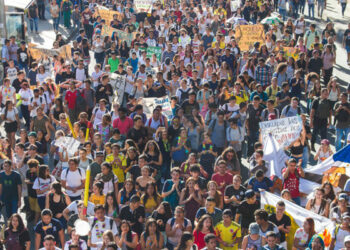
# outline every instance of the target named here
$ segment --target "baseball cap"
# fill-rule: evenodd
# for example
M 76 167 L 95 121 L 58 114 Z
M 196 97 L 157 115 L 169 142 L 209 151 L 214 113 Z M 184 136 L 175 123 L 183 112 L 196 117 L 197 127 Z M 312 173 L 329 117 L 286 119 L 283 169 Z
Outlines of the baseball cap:
M 346 193 L 342 193 L 339 195 L 339 199 L 337 200 L 341 201 L 339 200 L 344 200 L 348 201 L 348 195 Z
M 37 136 L 36 132 L 33 131 L 29 133 L 28 136 L 32 136 L 36 137 Z
M 95 153 L 97 158 L 99 156 L 104 156 L 104 155 L 103 151 L 98 151 Z
M 344 244 L 348 242 L 350 242 L 350 235 L 347 235 L 344 239 Z
M 245 197 L 248 198 L 252 198 L 255 194 L 253 190 L 251 189 L 247 190 L 245 193 Z
M 321 142 L 321 144 L 329 145 L 330 143 L 328 139 L 323 139 Z
M 249 230 L 250 234 L 259 234 L 260 230 L 259 225 L 256 223 L 251 223 L 249 226 Z

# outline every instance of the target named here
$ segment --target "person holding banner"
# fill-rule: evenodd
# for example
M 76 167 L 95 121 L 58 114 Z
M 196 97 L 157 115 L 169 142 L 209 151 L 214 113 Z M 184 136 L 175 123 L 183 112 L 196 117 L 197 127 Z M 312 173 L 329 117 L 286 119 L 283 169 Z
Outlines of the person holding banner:
M 293 200 L 296 204 L 300 205 L 300 193 L 299 189 L 300 177 L 305 177 L 305 173 L 301 166 L 301 164 L 302 160 L 298 160 L 298 165 L 296 160 L 292 158 L 293 159 L 289 159 L 288 164 L 288 166 L 282 170 L 282 176 L 284 180 L 283 187 L 283 189 L 288 189 L 290 192 Z

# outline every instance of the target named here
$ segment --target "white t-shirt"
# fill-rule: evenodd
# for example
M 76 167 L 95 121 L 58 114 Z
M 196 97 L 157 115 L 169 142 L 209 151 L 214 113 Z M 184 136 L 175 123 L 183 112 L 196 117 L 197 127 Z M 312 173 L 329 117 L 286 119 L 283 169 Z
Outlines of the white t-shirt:
M 39 177 L 36 178 L 34 182 L 33 187 L 34 190 L 39 190 L 41 191 L 48 188 L 52 183 L 56 181 L 55 177 L 51 176 L 49 178 L 43 179 Z M 37 197 L 42 197 L 46 196 L 46 194 L 50 191 L 46 191 L 45 193 L 39 195 L 38 193 Z
M 79 187 L 83 182 L 84 179 L 85 181 L 85 170 L 84 170 L 81 168 L 76 169 L 74 172 L 68 169 L 63 170 L 61 174 L 61 179 L 62 181 L 66 181 L 66 185 L 70 187 Z M 69 196 L 76 197 L 81 195 L 83 191 L 83 189 L 81 189 L 75 192 L 74 192 L 70 190 L 66 190 L 67 195 Z M 67 172 L 68 170 L 68 174 Z
M 95 115 L 94 120 L 93 126 L 95 129 L 97 125 L 102 122 L 103 115 L 104 115 L 108 113 L 108 111 L 106 108 L 103 112 L 99 107 L 95 107 L 93 111 L 92 112 L 93 115 Z
M 86 80 L 86 76 L 84 67 L 83 69 L 81 69 L 77 68 L 76 71 L 76 80 L 80 81 L 82 82 Z
M 30 104 L 30 100 L 33 96 L 33 93 L 31 89 L 25 89 L 27 90 L 21 89 L 19 90 L 19 94 L 21 97 L 21 99 L 25 99 L 27 100 L 22 100 L 22 105 L 24 105 L 28 106 Z
M 18 113 L 17 109 L 15 108 L 14 107 L 11 111 L 9 110 L 8 109 L 7 114 L 5 118 L 5 122 L 9 122 L 10 123 L 16 121 L 16 116 Z M 1 114 L 1 115 L 5 115 L 5 108 L 3 108 Z
M 298 238 L 299 240 L 300 245 L 306 245 L 308 242 L 307 243 L 308 239 L 308 233 L 305 232 L 303 228 L 298 228 L 296 232 L 295 233 L 294 238 Z
M 96 88 L 97 88 L 97 87 L 99 84 L 98 78 L 104 73 L 101 71 L 98 72 L 94 71 L 91 76 L 93 80 L 93 87 Z
M 344 241 L 345 237 L 349 235 L 350 235 L 350 232 L 344 230 L 340 228 L 339 228 L 337 233 L 335 236 L 335 227 L 332 231 L 331 235 L 332 239 L 336 239 L 336 242 L 334 248 L 336 250 L 343 248 L 345 248 Z
M 305 25 L 305 21 L 296 20 L 294 23 L 295 27 L 295 33 L 297 34 L 301 34 L 303 33 L 303 29 Z
M 76 214 L 78 214 L 78 209 L 77 204 L 78 206 L 78 201 L 74 201 L 76 202 L 73 202 L 67 207 L 68 211 L 73 212 Z M 94 217 L 94 209 L 95 205 L 92 202 L 88 201 L 87 211 L 87 215 L 90 216 Z
M 32 117 L 35 117 L 37 114 L 37 108 L 41 106 L 43 105 L 41 104 L 46 104 L 45 100 L 43 96 L 39 96 L 38 98 L 34 97 L 33 96 L 30 100 L 32 107 L 34 107 L 33 103 L 36 102 L 37 104 L 36 108 L 33 108 L 30 113 L 31 118 Z
M 113 179 L 109 180 L 111 181 L 105 182 L 104 181 L 104 185 L 103 194 L 106 195 L 107 195 L 108 192 L 114 192 L 114 184 L 117 183 L 118 183 L 118 178 L 115 174 L 114 177 L 114 182 L 113 184 Z
M 91 229 L 91 242 L 92 244 L 96 244 L 98 242 L 102 241 L 102 237 L 104 232 L 108 230 L 110 230 L 112 231 L 114 236 L 118 234 L 118 230 L 116 225 L 114 221 L 112 223 L 112 229 L 111 226 L 111 222 L 109 222 L 113 219 L 105 216 L 105 220 L 102 222 L 98 220 L 94 223 L 95 217 L 94 216 L 88 218 L 88 221 L 91 227 L 94 224 L 95 224 Z M 98 248 L 91 247 L 91 250 L 97 250 Z
M 16 67 L 12 68 L 7 68 L 6 75 L 7 73 L 7 77 L 10 79 L 11 85 L 13 82 L 17 77 L 17 72 L 18 72 Z

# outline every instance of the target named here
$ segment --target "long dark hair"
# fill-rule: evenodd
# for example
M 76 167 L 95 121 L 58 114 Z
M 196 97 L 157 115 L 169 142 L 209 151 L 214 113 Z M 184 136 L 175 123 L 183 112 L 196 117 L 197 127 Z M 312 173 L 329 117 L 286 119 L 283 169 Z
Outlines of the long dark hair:
M 10 103 L 11 105 L 12 101 L 11 100 L 7 100 L 5 104 L 5 108 L 4 119 L 6 120 L 8 112 L 8 107 Z
M 63 194 L 62 189 L 61 183 L 60 183 L 56 181 L 51 184 L 51 188 L 52 188 L 54 189 L 56 194 L 61 195 Z
M 160 152 L 159 146 L 157 142 L 153 140 L 149 140 L 146 145 L 145 147 L 144 154 L 148 154 L 149 150 L 149 145 L 153 143 L 155 148 L 154 147 L 154 152 L 155 152 L 157 156 L 158 154 L 159 156 Z
M 310 228 L 308 232 L 307 231 L 308 235 L 308 241 L 306 242 L 310 242 L 310 241 L 314 234 L 316 234 L 315 229 L 315 225 L 314 221 L 311 217 L 307 217 L 309 218 L 306 218 L 306 220 L 308 223 Z
M 127 233 L 127 235 L 126 239 L 128 242 L 132 242 L 132 232 L 131 225 L 128 221 L 124 220 L 122 221 L 121 221 L 119 229 L 119 236 L 121 236 L 122 232 L 121 228 L 123 224 L 127 224 L 129 229 Z M 132 250 L 134 248 L 127 247 L 128 250 Z
M 50 175 L 48 175 L 46 174 L 46 170 L 50 168 L 46 165 L 40 165 L 38 173 L 38 177 L 43 179 L 47 179 Z
M 18 232 L 22 232 L 25 228 L 23 221 L 23 220 L 19 214 L 17 213 L 13 214 L 12 214 L 8 221 L 8 228 L 12 231 L 14 229 L 12 224 L 12 220 L 15 216 L 17 218 L 18 222 L 18 226 L 17 230 Z
M 177 250 L 181 250 L 186 249 L 186 245 L 187 241 L 191 240 L 193 239 L 193 235 L 189 232 L 185 231 L 187 232 L 184 232 L 181 236 L 181 237 L 180 241 L 178 245 L 175 249 Z
M 214 233 L 213 222 L 212 217 L 210 215 L 206 214 L 202 216 L 199 220 L 196 227 L 195 228 L 195 229 L 197 232 L 202 231 L 204 223 L 204 222 L 206 219 L 210 219 L 211 221 L 211 227 L 209 229 L 210 232 L 213 233 Z
M 328 194 L 324 194 L 324 197 L 326 200 L 329 199 L 332 201 L 334 200 L 336 196 L 334 192 L 333 186 L 328 180 L 326 183 L 325 181 L 322 185 L 322 187 L 325 191 L 325 187 L 328 185 L 329 185 L 331 189 L 329 193 Z
M 147 191 L 148 187 L 153 186 L 154 190 L 152 195 L 151 195 L 156 203 L 158 201 L 157 188 L 156 184 L 153 182 L 148 182 L 146 185 L 145 190 L 145 194 L 143 200 L 143 204 L 146 204 L 147 200 L 151 197 L 150 196 Z
M 146 221 L 145 225 L 144 238 L 145 242 L 147 241 L 147 237 L 150 235 L 149 231 L 149 227 L 152 223 L 153 224 L 156 226 L 156 230 L 155 234 L 156 234 L 157 241 L 159 241 L 160 232 L 155 219 L 154 218 L 150 218 Z
M 118 206 L 116 198 L 113 192 L 111 191 L 106 194 L 104 207 L 106 212 L 108 212 L 109 208 L 109 206 L 107 202 L 107 198 L 110 197 L 112 197 L 113 201 L 113 209 L 116 209 L 119 214 L 119 206 Z

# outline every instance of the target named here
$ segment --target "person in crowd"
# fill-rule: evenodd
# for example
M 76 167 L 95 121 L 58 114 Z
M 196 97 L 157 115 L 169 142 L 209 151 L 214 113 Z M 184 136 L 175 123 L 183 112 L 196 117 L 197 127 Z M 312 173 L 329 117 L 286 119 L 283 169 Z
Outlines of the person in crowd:
M 300 190 L 299 192 L 300 177 L 304 177 L 305 175 L 304 171 L 301 166 L 301 160 L 297 163 L 298 162 L 294 159 L 289 159 L 288 164 L 288 166 L 282 170 L 282 173 L 284 181 L 283 188 L 289 190 L 292 198 L 293 200 L 296 204 L 300 204 Z
M 267 244 L 265 246 L 264 245 L 262 249 L 267 250 L 280 250 L 285 249 L 285 248 L 278 244 L 277 245 L 278 239 L 278 237 L 276 233 L 272 231 L 268 231 L 270 232 L 267 232 L 266 237 Z
M 244 237 L 242 243 L 242 249 L 250 249 L 254 247 L 258 248 L 257 249 L 261 248 L 265 245 L 266 241 L 267 240 L 258 233 L 260 233 L 260 229 L 258 224 L 254 222 L 249 225 L 249 231 L 248 229 L 249 234 L 245 236 Z
M 8 226 L 5 230 L 4 233 L 4 239 L 1 243 L 5 245 L 6 249 L 22 249 L 29 250 L 31 246 L 31 243 L 28 229 L 24 225 L 22 217 L 18 214 L 14 212 L 9 219 Z
M 309 217 L 305 219 L 305 220 L 302 227 L 298 228 L 294 236 L 294 242 L 293 247 L 295 247 L 297 249 L 306 249 L 309 244 L 313 236 L 316 234 L 315 229 L 315 224 L 314 220 L 310 217 Z
M 223 211 L 222 216 L 222 221 L 216 224 L 215 229 L 216 235 L 218 235 L 218 242 L 220 243 L 220 247 L 223 249 L 238 249 L 238 245 L 241 240 L 241 228 L 239 224 L 233 221 L 233 215 L 231 209 L 227 209 Z

